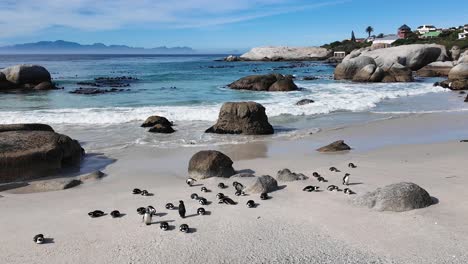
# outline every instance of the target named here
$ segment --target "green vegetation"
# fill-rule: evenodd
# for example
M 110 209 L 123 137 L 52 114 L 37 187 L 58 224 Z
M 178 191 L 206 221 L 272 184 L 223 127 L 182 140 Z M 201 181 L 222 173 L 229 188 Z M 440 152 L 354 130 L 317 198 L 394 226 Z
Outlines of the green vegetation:
M 371 42 L 366 42 L 360 43 L 354 42 L 350 40 L 345 40 L 343 41 L 337 41 L 321 46 L 321 47 L 325 48 L 330 49 L 333 51 L 345 51 L 347 55 L 348 54 L 352 51 L 356 49 L 361 49 L 359 48 L 367 47 L 371 45 Z
M 368 26 L 365 30 L 367 34 L 368 32 L 368 37 L 370 37 L 372 32 L 375 30 L 370 26 Z
M 458 46 L 462 49 L 468 48 L 468 39 L 458 40 L 458 34 L 462 31 L 460 30 L 451 31 L 443 32 L 437 37 L 425 39 L 420 39 L 418 34 L 412 33 L 405 39 L 400 39 L 396 41 L 391 45 L 395 46 L 413 44 L 428 44 L 433 43 L 443 45 L 448 49 L 451 49 L 454 45 Z

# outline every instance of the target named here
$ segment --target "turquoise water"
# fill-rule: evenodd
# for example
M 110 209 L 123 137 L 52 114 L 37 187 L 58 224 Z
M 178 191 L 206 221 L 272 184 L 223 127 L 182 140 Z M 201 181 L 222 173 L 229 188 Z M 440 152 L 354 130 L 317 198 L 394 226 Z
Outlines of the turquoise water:
M 216 120 L 221 103 L 228 101 L 257 101 L 265 106 L 270 120 L 280 135 L 308 134 L 322 128 L 391 117 L 396 115 L 420 112 L 465 110 L 466 105 L 456 94 L 431 85 L 437 79 L 422 79 L 412 83 L 376 84 L 362 84 L 333 81 L 333 66 L 318 62 L 304 62 L 299 64 L 286 62 L 239 62 L 231 63 L 216 61 L 223 55 L 171 56 L 135 55 L 0 55 L 0 67 L 23 63 L 43 65 L 50 71 L 54 80 L 64 90 L 0 94 L 0 123 L 38 122 L 51 124 L 62 131 L 85 137 L 91 143 L 101 147 L 99 132 L 104 136 L 116 127 L 122 130 L 122 136 L 116 136 L 108 146 L 117 146 L 129 144 L 181 145 L 188 144 L 208 144 L 236 140 L 241 137 L 204 135 L 203 130 Z M 272 73 L 294 74 L 300 90 L 286 93 L 277 92 L 273 93 L 231 90 L 226 85 L 245 75 Z M 130 76 L 140 79 L 131 84 L 130 91 L 95 95 L 82 95 L 69 93 L 80 86 L 76 82 L 91 81 L 97 77 L 113 77 Z M 165 116 L 177 124 L 178 133 L 163 136 L 145 133 L 136 125 L 154 113 Z M 296 101 L 305 98 L 313 99 L 315 103 L 302 106 L 295 106 Z M 305 76 L 316 76 L 318 80 L 308 81 L 301 80 Z M 93 138 L 85 135 L 92 127 L 94 134 Z

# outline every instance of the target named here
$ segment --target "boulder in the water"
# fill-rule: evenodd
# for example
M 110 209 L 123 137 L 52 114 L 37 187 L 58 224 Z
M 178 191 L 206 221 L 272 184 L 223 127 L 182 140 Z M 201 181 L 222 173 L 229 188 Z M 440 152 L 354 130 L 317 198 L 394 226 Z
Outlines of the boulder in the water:
M 298 87 L 294 84 L 292 76 L 288 75 L 274 74 L 269 74 L 265 75 L 253 75 L 242 78 L 228 85 L 229 88 L 239 90 L 267 91 L 293 91 L 298 90 Z
M 155 133 L 159 133 L 168 134 L 173 133 L 176 131 L 169 125 L 157 124 L 148 130 L 148 132 Z
M 167 118 L 160 116 L 154 115 L 156 116 L 151 116 L 147 118 L 141 126 L 142 127 L 152 127 L 158 124 L 160 124 L 166 126 L 171 126 L 174 124 L 167 119 Z
M 297 105 L 304 105 L 312 103 L 313 103 L 315 102 L 311 99 L 303 99 L 299 100 L 296 104 Z

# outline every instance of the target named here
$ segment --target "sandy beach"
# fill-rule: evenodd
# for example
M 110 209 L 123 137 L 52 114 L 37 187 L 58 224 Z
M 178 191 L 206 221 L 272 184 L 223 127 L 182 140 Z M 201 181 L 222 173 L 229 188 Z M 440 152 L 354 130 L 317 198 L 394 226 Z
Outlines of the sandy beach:
M 464 189 L 468 182 L 464 165 L 468 151 L 468 143 L 458 142 L 468 136 L 467 112 L 416 115 L 327 130 L 296 140 L 268 140 L 236 145 L 226 145 L 214 147 L 231 157 L 237 171 L 253 171 L 257 175 L 275 175 L 279 169 L 286 168 L 311 176 L 314 171 L 321 173 L 329 182 L 320 184 L 312 177 L 304 181 L 281 183 L 282 189 L 271 193 L 271 199 L 262 202 L 257 195 L 235 197 L 231 179 L 212 178 L 198 182 L 213 191 L 202 195 L 212 203 L 205 207 L 210 214 L 203 216 L 195 215 L 199 204 L 189 198 L 191 193 L 200 193 L 200 186 L 189 187 L 185 184 L 188 160 L 200 147 L 164 149 L 141 146 L 135 146 L 102 154 L 116 161 L 101 169 L 108 175 L 101 180 L 62 191 L 22 194 L 20 189 L 1 192 L 0 207 L 1 263 L 466 263 L 468 242 L 468 194 Z M 325 187 L 330 184 L 340 184 L 342 174 L 328 171 L 331 165 L 351 174 L 351 189 L 359 195 L 385 185 L 398 182 L 414 182 L 427 190 L 434 199 L 435 204 L 426 208 L 404 212 L 378 212 L 351 204 L 352 197 L 339 192 L 328 192 Z M 319 154 L 314 149 L 337 139 L 343 139 L 354 148 L 349 152 L 336 154 Z M 136 207 L 153 205 L 158 213 L 150 226 L 144 225 L 136 211 Z M 215 196 L 220 190 L 216 187 L 219 182 L 227 183 L 230 187 L 221 191 L 237 201 L 238 205 L 217 204 Z M 181 219 L 176 210 L 167 210 L 163 207 L 168 201 L 176 204 L 180 200 L 185 200 L 188 218 Z M 116 208 L 126 215 L 115 220 L 108 215 L 92 219 L 86 214 L 96 208 L 108 213 Z M 52 243 L 37 246 L 31 239 L 37 232 L 54 239 Z M 146 197 L 130 194 L 135 187 L 147 189 L 155 195 Z M 318 185 L 325 191 L 309 193 L 301 191 L 303 187 L 310 184 Z M 161 221 L 168 221 L 173 230 L 163 231 L 158 228 Z M 179 232 L 178 228 L 184 222 L 192 228 L 189 234 Z M 251 198 L 260 204 L 255 208 L 247 208 L 245 204 Z M 237 178 L 243 185 L 249 185 L 250 178 Z M 347 169 L 348 162 L 354 162 L 358 168 Z M 59 131 L 73 135 L 72 131 Z

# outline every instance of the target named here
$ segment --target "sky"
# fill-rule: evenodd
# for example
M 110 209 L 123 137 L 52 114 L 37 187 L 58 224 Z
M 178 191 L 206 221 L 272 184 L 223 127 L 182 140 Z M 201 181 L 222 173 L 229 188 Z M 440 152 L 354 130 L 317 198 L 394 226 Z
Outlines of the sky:
M 96 43 L 129 45 L 135 47 L 188 46 L 200 51 L 215 52 L 238 50 L 243 51 L 253 47 L 269 45 L 315 46 L 350 37 L 350 33 L 353 29 L 357 38 L 366 36 L 365 30 L 366 26 L 372 26 L 376 33 L 395 33 L 399 26 L 406 24 L 413 28 L 423 24 L 432 24 L 438 27 L 447 27 L 468 24 L 468 0 L 386 0 L 382 1 L 368 0 L 177 0 L 0 0 L 0 45 L 56 40 L 64 40 L 88 44 Z

